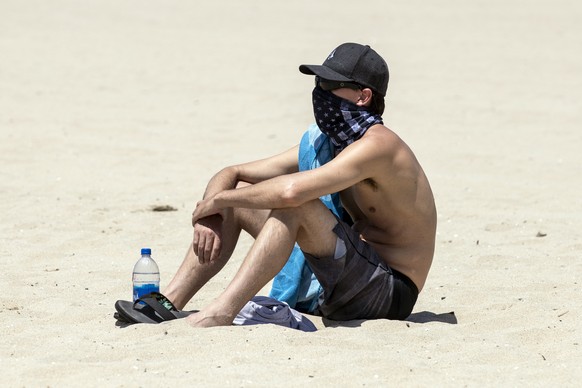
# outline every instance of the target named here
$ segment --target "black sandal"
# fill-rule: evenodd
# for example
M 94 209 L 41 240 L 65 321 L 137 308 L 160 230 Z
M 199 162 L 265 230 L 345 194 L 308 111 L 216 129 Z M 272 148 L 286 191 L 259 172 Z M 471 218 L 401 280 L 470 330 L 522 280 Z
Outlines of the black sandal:
M 142 297 L 134 302 L 119 300 L 114 304 L 117 312 L 114 316 L 117 320 L 131 324 L 140 323 L 146 323 L 155 324 L 176 319 L 184 318 L 196 311 L 183 311 L 177 310 L 173 304 L 163 295 L 157 292 L 153 292 Z

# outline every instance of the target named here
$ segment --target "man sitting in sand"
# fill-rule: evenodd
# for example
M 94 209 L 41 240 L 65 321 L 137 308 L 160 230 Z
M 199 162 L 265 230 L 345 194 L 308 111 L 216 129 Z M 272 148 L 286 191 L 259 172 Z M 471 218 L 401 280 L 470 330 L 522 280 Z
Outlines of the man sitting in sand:
M 298 146 L 270 158 L 224 168 L 210 180 L 202 200 L 197 205 L 192 216 L 194 235 L 192 246 L 164 294 L 178 309 L 182 309 L 198 290 L 223 268 L 233 252 L 242 229 L 256 239 L 236 275 L 221 295 L 200 311 L 187 317 L 188 324 L 198 327 L 230 325 L 240 309 L 280 271 L 297 243 L 323 289 L 323 298 L 318 309 L 321 316 L 334 320 L 369 319 L 404 319 L 410 314 L 427 277 L 434 253 L 436 224 L 436 211 L 429 182 L 412 151 L 393 131 L 383 125 L 382 117 L 389 75 L 386 63 L 370 46 L 347 43 L 336 48 L 321 65 L 301 65 L 300 72 L 315 76 L 316 85 L 313 91 L 313 105 L 317 126 L 333 143 L 333 159 L 317 168 L 300 172 L 298 166 Z M 331 193 L 339 193 L 342 205 L 349 216 L 346 221 L 333 214 L 318 198 Z

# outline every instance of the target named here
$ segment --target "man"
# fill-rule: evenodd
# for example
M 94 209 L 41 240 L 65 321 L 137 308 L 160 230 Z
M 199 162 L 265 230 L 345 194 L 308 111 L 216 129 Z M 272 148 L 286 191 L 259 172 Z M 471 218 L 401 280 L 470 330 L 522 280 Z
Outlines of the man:
M 338 320 L 387 318 L 404 319 L 409 315 L 424 284 L 433 258 L 436 226 L 436 211 L 429 182 L 411 150 L 394 132 L 384 126 L 381 117 L 389 77 L 387 63 L 368 46 L 348 42 L 336 48 L 321 65 L 301 65 L 300 72 L 316 76 L 316 86 L 313 92 L 314 112 L 317 124 L 333 145 L 334 156 L 328 163 L 310 170 L 298 171 L 298 146 L 267 159 L 224 168 L 210 180 L 202 200 L 197 205 L 192 216 L 194 235 L 192 246 L 175 276 L 163 294 L 180 310 L 203 285 L 223 268 L 233 252 L 241 230 L 246 231 L 256 239 L 239 270 L 222 294 L 199 312 L 186 317 L 191 326 L 202 327 L 231 324 L 242 307 L 282 269 L 296 241 L 325 292 L 318 311 L 325 317 Z M 343 207 L 350 216 L 347 222 L 334 215 L 318 198 L 329 193 L 339 193 Z

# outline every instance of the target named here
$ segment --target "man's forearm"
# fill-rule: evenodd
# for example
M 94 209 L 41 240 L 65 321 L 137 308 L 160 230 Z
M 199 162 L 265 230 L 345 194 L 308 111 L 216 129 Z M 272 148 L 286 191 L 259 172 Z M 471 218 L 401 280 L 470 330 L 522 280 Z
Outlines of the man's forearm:
M 238 175 L 235 168 L 233 166 L 227 167 L 221 170 L 212 177 L 209 182 L 206 188 L 203 198 L 210 198 L 223 191 L 226 190 L 234 189 L 238 182 Z
M 291 207 L 299 206 L 302 203 L 293 195 L 292 182 L 289 176 L 281 176 L 244 187 L 230 190 L 224 190 L 216 194 L 213 198 L 216 207 L 223 209 L 229 207 L 268 209 Z

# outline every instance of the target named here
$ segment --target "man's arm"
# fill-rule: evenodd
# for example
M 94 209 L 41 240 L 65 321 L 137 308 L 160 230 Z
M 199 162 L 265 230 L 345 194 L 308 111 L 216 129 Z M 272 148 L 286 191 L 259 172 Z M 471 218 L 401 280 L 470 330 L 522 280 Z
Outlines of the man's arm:
M 316 169 L 277 176 L 243 188 L 222 191 L 214 196 L 210 196 L 199 203 L 193 215 L 193 220 L 204 217 L 211 214 L 215 214 L 222 209 L 232 207 L 271 209 L 289 207 L 295 207 L 326 194 L 336 193 L 361 181 L 379 174 L 381 169 L 386 167 L 392 149 L 389 142 L 382 136 L 367 136 L 352 144 L 330 162 Z
M 259 160 L 243 164 L 226 167 L 213 176 L 209 182 L 205 191 L 203 199 L 213 197 L 222 191 L 234 189 L 240 181 L 253 184 L 279 176 L 289 174 L 298 171 L 298 145 L 286 151 L 269 158 Z
M 223 191 L 234 189 L 240 181 L 251 183 L 260 182 L 277 176 L 296 172 L 298 168 L 298 146 L 273 157 L 244 164 L 227 167 L 220 171 L 211 178 L 205 191 L 204 198 L 212 198 Z M 218 211 L 204 216 L 191 219 L 194 229 L 192 249 L 201 262 L 213 261 L 219 257 L 222 246 L 222 223 L 223 219 Z

